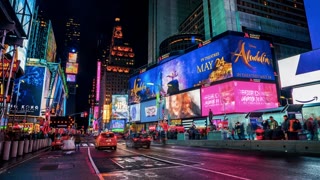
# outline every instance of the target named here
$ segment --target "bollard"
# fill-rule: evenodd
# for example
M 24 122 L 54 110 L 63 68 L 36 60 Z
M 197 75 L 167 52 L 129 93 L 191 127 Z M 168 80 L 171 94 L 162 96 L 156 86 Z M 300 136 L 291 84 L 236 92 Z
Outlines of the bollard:
M 29 146 L 29 140 L 25 140 L 24 148 L 24 152 L 25 154 L 29 152 L 28 148 Z
M 33 149 L 33 140 L 31 138 L 29 148 L 29 153 L 31 153 Z
M 37 141 L 35 138 L 33 141 L 33 149 L 31 150 L 36 151 L 36 147 Z
M 20 156 L 24 155 L 23 154 L 24 146 L 24 141 L 19 141 L 18 154 Z
M 40 150 L 39 149 L 39 147 L 40 139 L 37 139 L 36 142 L 36 151 Z
M 13 158 L 17 157 L 18 145 L 18 141 L 12 141 L 11 156 Z
M 4 146 L 3 156 L 3 160 L 9 160 L 10 155 L 11 141 L 5 141 Z

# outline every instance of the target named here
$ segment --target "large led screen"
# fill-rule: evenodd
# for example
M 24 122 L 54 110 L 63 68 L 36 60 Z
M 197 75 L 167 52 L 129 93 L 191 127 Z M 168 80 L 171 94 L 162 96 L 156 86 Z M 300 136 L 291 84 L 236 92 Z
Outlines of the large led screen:
M 320 28 L 320 23 L 317 17 L 319 17 L 320 15 L 319 6 L 320 8 L 320 1 L 304 1 L 304 5 L 307 19 L 308 23 L 308 28 L 313 49 L 319 49 L 320 47 L 320 36 L 319 32 Z
M 141 114 L 140 113 L 141 121 L 142 122 L 152 122 L 160 120 L 158 119 L 162 120 L 163 116 L 163 112 L 162 114 L 163 109 L 162 106 L 158 105 L 156 100 L 149 100 L 151 101 L 142 102 L 140 106 Z
M 129 114 L 130 112 L 130 116 L 129 120 L 132 121 L 140 121 L 140 104 L 134 104 L 129 106 L 130 109 Z
M 67 82 L 76 82 L 76 75 L 72 74 L 67 74 Z
M 320 49 L 312 51 L 309 52 L 294 56 L 284 59 L 278 61 L 279 73 L 282 88 L 309 83 L 319 81 L 320 73 Z
M 274 83 L 245 82 L 241 81 L 232 81 L 219 84 L 215 85 L 201 89 L 202 107 L 202 115 L 207 117 L 210 109 L 212 110 L 213 114 L 236 113 L 244 113 L 256 110 L 269 108 L 273 108 L 278 107 L 278 103 L 276 87 Z
M 128 95 L 112 95 L 112 117 L 115 119 L 128 119 Z
M 76 63 L 77 59 L 77 53 L 75 53 L 69 52 L 68 57 L 68 62 L 72 63 Z
M 10 110 L 15 111 L 17 115 L 18 114 L 28 115 L 35 116 L 40 116 L 42 95 L 44 88 L 44 82 L 46 69 L 45 67 L 37 66 L 26 66 L 25 70 L 25 74 L 18 79 L 15 80 L 14 92 L 13 99 Z M 16 101 L 17 96 L 18 100 Z
M 67 62 L 66 65 L 66 73 L 69 74 L 77 74 L 78 72 L 78 63 L 73 63 Z
M 136 76 L 130 78 L 129 83 L 129 88 L 131 91 L 130 102 L 136 102 L 153 97 L 155 92 L 159 92 L 163 94 L 174 94 L 180 91 L 198 86 L 234 77 L 248 79 L 252 78 L 257 79 L 274 80 L 274 73 L 272 61 L 272 54 L 270 48 L 270 44 L 268 41 L 246 38 L 232 35 L 228 35 L 200 48 L 178 57 L 172 60 L 159 65 Z
M 320 101 L 320 85 L 318 84 L 314 85 L 306 86 L 305 87 L 293 88 L 292 92 L 293 102 L 295 104 L 304 104 L 319 103 Z
M 168 119 L 175 119 L 188 118 L 201 116 L 201 111 L 200 106 L 201 108 L 200 97 L 200 91 L 201 90 L 198 89 L 178 94 L 169 96 L 165 98 L 166 106 L 165 117 L 167 114 Z
M 124 130 L 125 126 L 125 120 L 111 120 L 110 127 L 111 131 L 116 132 L 122 132 Z

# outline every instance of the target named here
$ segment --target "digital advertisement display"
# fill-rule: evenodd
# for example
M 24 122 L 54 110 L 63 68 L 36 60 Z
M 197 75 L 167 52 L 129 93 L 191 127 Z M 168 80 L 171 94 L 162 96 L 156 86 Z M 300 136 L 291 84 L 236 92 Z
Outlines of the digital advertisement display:
M 77 74 L 78 72 L 78 63 L 73 63 L 67 62 L 66 65 L 66 73 L 69 74 Z
M 129 113 L 130 111 L 130 116 L 129 120 L 132 121 L 140 121 L 140 104 L 134 104 L 129 106 L 130 110 Z
M 293 88 L 292 93 L 293 100 L 293 104 L 304 104 L 319 103 L 320 101 L 320 85 L 318 84 L 314 85 L 313 85 L 297 88 Z
M 101 63 L 99 60 L 97 63 L 97 72 L 96 87 L 96 101 L 99 101 L 100 97 L 100 87 L 101 79 L 100 81 L 101 75 Z
M 304 5 L 308 24 L 309 33 L 311 38 L 310 38 L 312 45 L 312 49 L 319 49 L 320 47 L 320 36 L 319 32 L 320 28 L 320 24 L 318 18 L 316 17 L 320 17 L 320 13 L 319 9 L 320 5 L 320 1 L 312 1 L 308 0 L 310 1 L 304 1 Z
M 130 118 L 128 116 L 128 95 L 112 95 L 112 117 L 115 119 L 126 119 Z
M 50 62 L 55 62 L 56 55 L 57 51 L 57 47 L 55 38 L 52 26 L 52 24 L 50 23 L 48 36 L 47 43 L 46 56 L 46 60 Z
M 268 41 L 246 38 L 232 35 L 228 35 L 193 51 L 180 56 L 170 61 L 161 64 L 136 76 L 130 78 L 129 83 L 129 88 L 131 91 L 130 102 L 137 102 L 152 97 L 152 93 L 155 91 L 159 91 L 164 94 L 174 94 L 180 91 L 209 83 L 216 82 L 229 78 L 235 77 L 239 78 L 248 79 L 255 78 L 253 79 L 275 80 L 270 45 Z M 153 88 L 147 85 L 153 83 Z
M 168 119 L 175 119 L 188 118 L 201 116 L 201 108 L 200 95 L 200 91 L 201 90 L 197 89 L 191 91 L 165 97 L 166 107 L 165 113 L 168 117 Z
M 122 132 L 124 130 L 125 126 L 125 120 L 111 120 L 110 127 L 111 131 L 116 132 Z
M 68 57 L 68 62 L 72 63 L 76 63 L 77 59 L 77 53 L 75 53 L 69 52 Z
M 10 109 L 12 112 L 16 111 L 16 114 L 24 114 L 34 116 L 40 116 L 42 93 L 44 89 L 44 82 L 46 69 L 45 67 L 37 66 L 26 66 L 25 70 L 25 74 L 18 79 L 15 80 L 15 83 L 13 95 L 13 100 L 14 104 L 11 105 Z M 15 104 L 17 96 L 18 96 L 17 106 L 15 106 Z M 19 81 L 21 81 L 19 86 L 18 87 Z
M 199 119 L 193 121 L 195 126 L 196 126 L 197 129 L 204 128 L 208 127 L 207 126 L 207 120 L 205 119 L 197 120 Z
M 282 88 L 287 87 L 309 83 L 319 81 L 320 73 L 320 49 L 316 50 L 315 50 L 298 55 L 294 56 L 284 59 L 278 61 L 279 73 Z
M 261 109 L 273 108 L 278 107 L 278 103 L 276 85 L 272 83 L 249 82 L 237 81 L 231 81 L 220 84 L 214 85 L 209 87 L 201 88 L 202 108 L 202 116 L 208 116 L 209 110 L 210 108 L 214 114 L 237 113 L 241 113 L 248 112 Z
M 154 100 L 146 101 L 147 102 L 142 102 L 140 106 L 141 112 L 140 116 L 141 118 L 141 122 L 154 122 L 160 120 L 158 119 L 163 119 L 163 115 L 162 111 L 163 111 L 161 107 L 156 104 L 157 103 L 155 99 Z
M 72 74 L 67 74 L 67 82 L 76 82 L 76 75 Z

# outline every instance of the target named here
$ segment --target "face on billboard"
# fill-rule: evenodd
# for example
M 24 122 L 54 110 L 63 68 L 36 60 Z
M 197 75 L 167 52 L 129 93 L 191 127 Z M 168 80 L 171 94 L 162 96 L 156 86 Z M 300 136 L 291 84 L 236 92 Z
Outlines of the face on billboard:
M 130 105 L 130 113 L 131 121 L 140 121 L 140 104 L 133 104 L 135 105 Z
M 166 111 L 165 115 L 167 115 L 169 119 L 173 119 L 188 118 L 192 117 L 201 116 L 200 105 L 200 90 L 198 89 L 187 92 L 166 97 Z
M 278 107 L 277 93 L 275 84 L 269 83 L 246 82 L 238 81 L 232 81 L 201 89 L 202 105 L 202 115 L 207 116 L 210 108 L 213 112 L 213 114 L 238 113 L 248 112 L 261 109 L 272 108 Z
M 114 118 L 127 119 L 128 117 L 128 96 L 126 95 L 112 95 L 112 115 Z

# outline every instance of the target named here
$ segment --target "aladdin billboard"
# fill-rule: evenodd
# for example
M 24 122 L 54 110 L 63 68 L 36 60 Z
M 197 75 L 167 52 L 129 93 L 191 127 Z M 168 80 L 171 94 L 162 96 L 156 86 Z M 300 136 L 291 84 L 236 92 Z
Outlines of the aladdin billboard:
M 129 114 L 130 112 L 130 116 L 129 120 L 132 121 L 140 121 L 140 104 L 133 104 L 129 106 L 130 109 Z
M 210 108 L 214 114 L 237 113 L 245 113 L 256 110 L 270 108 L 274 108 L 278 107 L 278 102 L 277 95 L 276 84 L 272 83 L 248 82 L 240 81 L 232 81 L 223 83 L 204 88 L 201 88 L 202 116 L 208 116 Z
M 169 119 L 175 119 L 188 118 L 201 116 L 201 110 L 200 93 L 200 89 L 196 89 L 191 91 L 173 95 L 166 97 L 165 98 L 166 105 L 165 116 Z
M 319 81 L 320 73 L 320 49 L 308 52 L 294 56 L 281 60 L 278 61 L 279 70 L 279 74 L 282 88 L 299 85 L 310 83 L 314 82 Z
M 112 95 L 112 117 L 115 119 L 128 119 L 128 95 Z
M 15 106 L 15 104 L 12 104 L 10 109 L 12 112 L 16 110 L 16 114 L 19 114 L 35 116 L 40 116 L 41 106 L 41 100 L 44 99 L 43 94 L 43 92 L 45 88 L 46 67 L 36 66 L 26 66 L 25 70 L 25 74 L 18 79 L 15 80 L 14 92 L 13 101 L 11 101 L 15 103 L 16 101 L 17 95 L 18 97 L 17 106 Z M 21 81 L 20 85 L 20 89 L 18 85 L 18 83 L 19 85 L 19 81 Z M 46 107 L 41 107 L 44 108 Z
M 210 83 L 217 82 L 230 78 L 257 79 L 269 80 L 274 81 L 275 79 L 274 75 L 272 55 L 269 41 L 246 38 L 233 35 L 228 35 L 200 48 L 178 57 L 170 61 L 166 62 L 140 74 L 130 78 L 129 83 L 129 89 L 131 90 L 130 101 L 128 102 L 138 102 L 155 96 L 156 93 L 169 94 L 174 94 L 180 91 Z
M 155 100 L 145 101 L 147 102 L 142 102 L 140 108 L 141 108 L 141 112 L 140 116 L 141 118 L 141 122 L 154 122 L 159 120 L 160 118 L 162 121 L 163 116 L 162 111 L 162 107 L 158 106 L 156 100 L 154 99 Z

